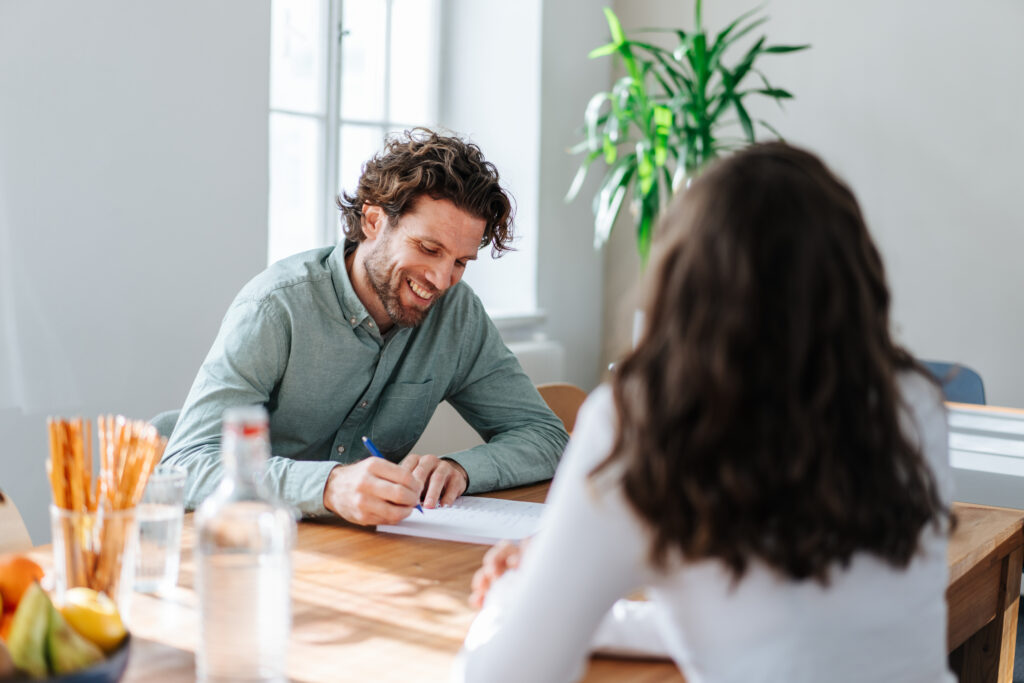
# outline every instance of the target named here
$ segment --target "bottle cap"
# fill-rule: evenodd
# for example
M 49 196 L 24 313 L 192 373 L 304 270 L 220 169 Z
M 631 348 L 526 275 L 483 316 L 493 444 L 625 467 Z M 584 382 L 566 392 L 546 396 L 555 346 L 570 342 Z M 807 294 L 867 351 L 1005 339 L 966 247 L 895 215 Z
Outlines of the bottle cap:
M 225 431 L 231 431 L 246 436 L 253 436 L 265 432 L 268 428 L 268 415 L 266 409 L 261 405 L 251 405 L 247 406 L 236 406 L 225 409 L 223 416 L 223 426 Z

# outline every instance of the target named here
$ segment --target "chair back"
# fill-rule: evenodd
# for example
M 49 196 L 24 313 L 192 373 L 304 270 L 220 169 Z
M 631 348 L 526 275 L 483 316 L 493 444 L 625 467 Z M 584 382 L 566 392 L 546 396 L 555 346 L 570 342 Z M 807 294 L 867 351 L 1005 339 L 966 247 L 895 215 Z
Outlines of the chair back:
M 580 407 L 587 397 L 587 393 L 577 386 L 563 382 L 544 383 L 537 386 L 538 391 L 549 407 L 563 423 L 565 430 L 571 434 L 574 428 L 577 415 Z
M 33 545 L 20 513 L 12 500 L 0 489 L 0 553 L 15 552 L 23 552 L 31 549 Z
M 161 413 L 149 420 L 150 424 L 156 427 L 159 434 L 163 437 L 169 439 L 177 423 L 180 412 L 180 410 L 170 410 Z
M 952 402 L 975 404 L 986 404 L 984 387 L 980 374 L 968 367 L 960 364 L 936 361 L 920 361 L 940 383 L 946 400 Z

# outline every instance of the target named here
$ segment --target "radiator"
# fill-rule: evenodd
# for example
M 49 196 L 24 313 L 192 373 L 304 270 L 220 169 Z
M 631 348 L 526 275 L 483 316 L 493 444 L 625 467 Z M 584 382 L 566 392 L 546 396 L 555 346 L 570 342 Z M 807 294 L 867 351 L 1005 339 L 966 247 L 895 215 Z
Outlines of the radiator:
M 482 443 L 482 439 L 478 435 L 447 402 L 443 402 L 437 408 L 425 431 L 413 449 L 413 453 L 442 455 L 469 448 Z M 511 343 L 509 347 L 517 357 L 525 372 L 535 385 L 549 382 L 564 381 L 565 353 L 564 347 L 560 343 L 548 340 L 535 340 Z

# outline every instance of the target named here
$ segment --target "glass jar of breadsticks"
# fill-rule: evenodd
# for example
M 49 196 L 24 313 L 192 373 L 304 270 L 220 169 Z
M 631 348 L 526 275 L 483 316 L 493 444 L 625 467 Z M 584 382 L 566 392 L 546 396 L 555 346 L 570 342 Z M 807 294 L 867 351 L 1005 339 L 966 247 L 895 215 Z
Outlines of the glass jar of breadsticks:
M 53 494 L 51 510 L 56 598 L 61 601 L 66 590 L 73 587 L 84 586 L 106 594 L 117 603 L 122 614 L 127 613 L 127 603 L 132 588 L 135 559 L 135 509 L 151 473 L 162 455 L 166 442 L 151 424 L 122 417 L 102 416 L 97 419 L 98 467 L 94 473 L 92 424 L 89 420 L 49 418 L 50 459 L 46 463 Z

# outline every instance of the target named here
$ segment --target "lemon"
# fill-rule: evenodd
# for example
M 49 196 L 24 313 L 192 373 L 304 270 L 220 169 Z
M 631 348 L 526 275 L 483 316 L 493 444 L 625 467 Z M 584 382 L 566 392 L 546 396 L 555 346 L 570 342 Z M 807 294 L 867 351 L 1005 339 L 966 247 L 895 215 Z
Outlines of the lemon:
M 65 619 L 78 633 L 94 643 L 107 652 L 112 651 L 123 640 L 127 633 L 115 604 L 109 597 L 92 589 L 84 587 L 75 587 L 67 590 L 64 595 L 63 603 L 58 609 Z

